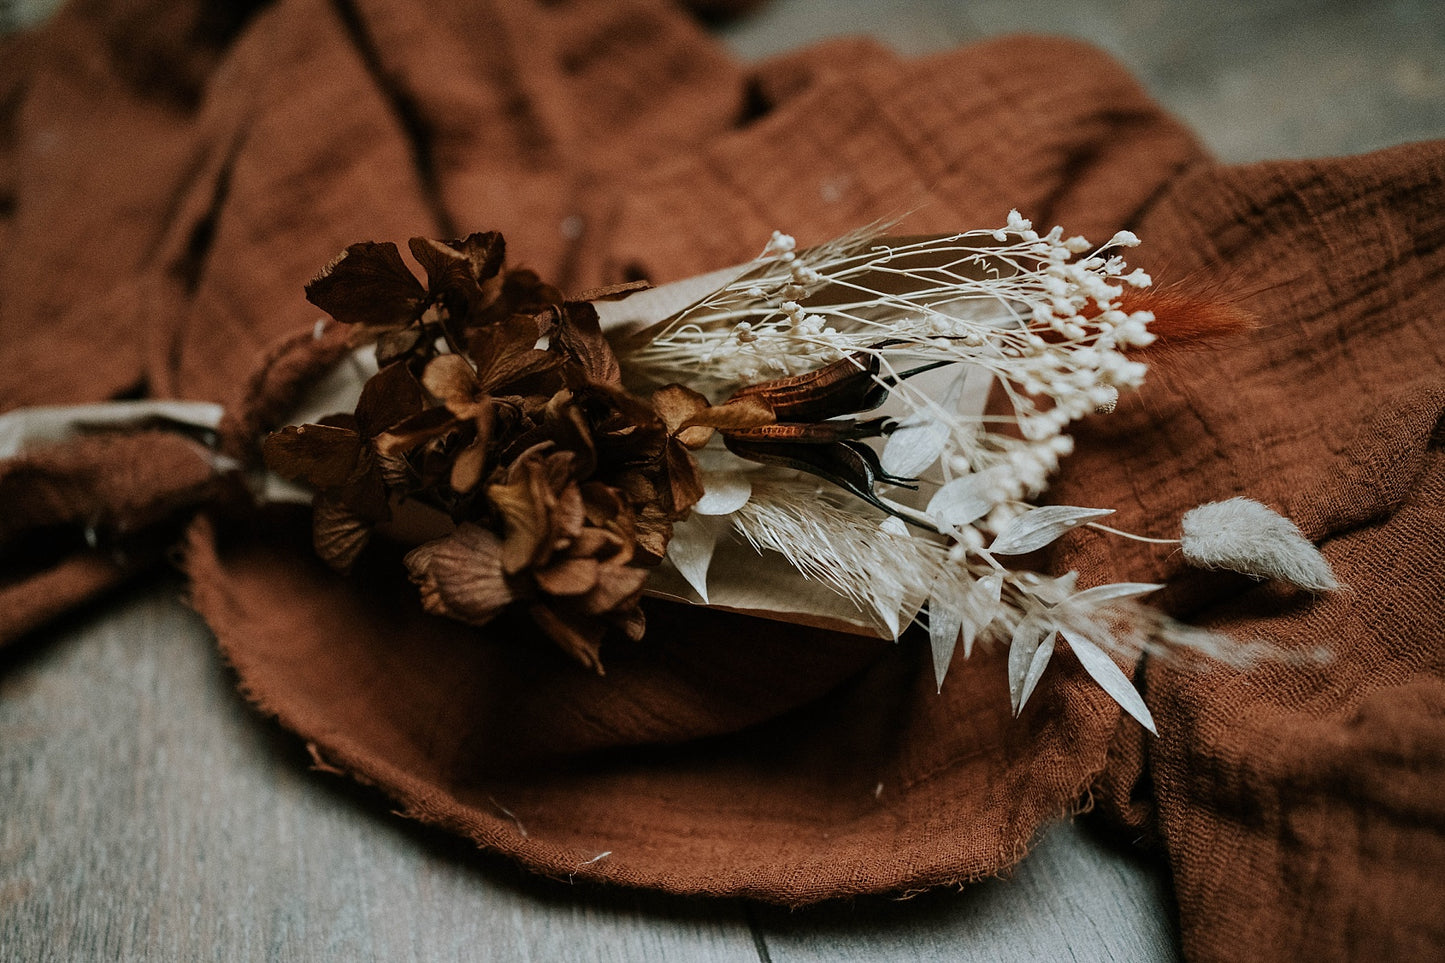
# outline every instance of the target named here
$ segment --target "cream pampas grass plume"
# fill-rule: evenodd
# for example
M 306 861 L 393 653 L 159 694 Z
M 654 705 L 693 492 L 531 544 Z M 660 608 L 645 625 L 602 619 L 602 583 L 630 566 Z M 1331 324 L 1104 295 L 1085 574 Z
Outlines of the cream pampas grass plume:
M 1278 579 L 1313 592 L 1331 591 L 1340 587 L 1329 564 L 1292 522 L 1257 501 L 1241 497 L 1199 506 L 1183 515 L 1181 547 L 1186 558 L 1193 564 L 1207 568 L 1221 568 L 1256 576 Z

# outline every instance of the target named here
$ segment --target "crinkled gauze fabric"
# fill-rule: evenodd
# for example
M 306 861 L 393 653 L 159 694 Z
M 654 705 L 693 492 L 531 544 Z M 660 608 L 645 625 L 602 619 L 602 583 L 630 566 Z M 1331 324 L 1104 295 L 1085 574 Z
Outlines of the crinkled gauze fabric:
M 1131 835 L 1154 839 L 1172 864 L 1186 953 L 1196 960 L 1425 956 L 1445 943 L 1445 725 L 1445 452 L 1445 144 L 1416 144 L 1357 158 L 1221 167 L 1104 54 L 1068 41 L 1013 37 L 912 61 L 860 41 L 837 41 L 747 69 L 733 61 L 681 11 L 654 0 L 610 4 L 282 0 L 260 7 L 91 0 L 0 49 L 0 408 L 150 396 L 226 403 L 228 453 L 254 459 L 257 437 L 340 349 L 334 338 L 306 344 L 316 317 L 301 287 L 348 242 L 502 230 L 512 257 L 571 291 L 639 276 L 664 282 L 751 257 L 774 228 L 813 243 L 888 216 L 910 233 L 995 226 L 1009 210 L 1100 239 L 1127 227 L 1145 239 L 1132 260 L 1153 273 L 1237 300 L 1264 321 L 1250 337 L 1157 370 L 1115 415 L 1087 422 L 1051 496 L 1062 503 L 1119 507 L 1119 527 L 1157 535 L 1194 504 L 1244 494 L 1284 511 L 1321 547 L 1348 589 L 1320 601 L 1227 575 L 1191 573 L 1166 549 L 1075 532 L 1049 562 L 1091 584 L 1127 577 L 1167 582 L 1162 605 L 1192 621 L 1316 658 L 1275 658 L 1246 669 L 1152 661 L 1135 669 L 1162 734 L 1147 738 L 1066 660 L 1058 660 L 1021 719 L 1010 718 L 1000 653 L 977 654 L 934 693 L 925 643 L 908 635 L 899 646 L 656 604 L 644 645 L 607 654 L 607 677 L 588 676 L 507 618 L 479 631 L 422 615 L 394 556 L 380 550 L 348 581 L 313 559 L 304 512 L 238 508 L 163 434 L 33 453 L 0 467 L 4 546 L 90 518 L 182 525 L 192 594 L 253 701 L 357 778 L 383 787 L 405 811 L 545 872 L 693 894 L 741 894 L 784 903 L 969 880 L 1014 864 L 1047 818 L 1094 804 Z M 0 585 L 0 638 L 12 638 L 145 568 L 98 554 L 83 541 Z

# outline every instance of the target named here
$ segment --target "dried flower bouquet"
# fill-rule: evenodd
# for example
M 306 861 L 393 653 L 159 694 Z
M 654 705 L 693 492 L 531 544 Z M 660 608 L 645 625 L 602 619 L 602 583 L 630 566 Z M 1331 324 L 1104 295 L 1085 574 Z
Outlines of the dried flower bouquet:
M 1061 637 L 1085 669 L 1123 708 L 1152 730 L 1151 714 L 1114 659 L 1183 648 L 1236 659 L 1251 648 L 1174 622 L 1138 600 L 1160 586 L 1126 581 L 1079 590 L 1073 573 L 1051 576 L 1016 563 L 1081 524 L 1131 538 L 1100 523 L 1110 508 L 1033 504 L 1074 442 L 1065 429 L 1080 418 L 1112 410 L 1121 392 L 1138 388 L 1147 370 L 1142 348 L 1183 347 L 1241 328 L 1247 319 L 1226 306 L 1149 292 L 1150 276 L 1127 267 L 1119 251 L 1139 242 L 1125 231 L 1099 247 L 1056 228 L 1043 235 L 1014 211 L 1001 229 L 922 238 L 889 238 L 869 229 L 803 252 L 777 232 L 756 262 L 728 272 L 678 309 L 656 309 L 669 299 L 631 285 L 567 298 L 529 271 L 506 268 L 502 236 L 490 232 L 447 243 L 414 238 L 409 249 L 427 277 L 419 283 L 392 244 L 354 244 L 307 287 L 307 296 L 374 352 L 376 366 L 351 410 L 286 428 L 267 438 L 264 456 L 273 472 L 314 489 L 314 544 L 329 565 L 346 572 L 378 531 L 419 542 L 404 561 L 428 611 L 482 626 L 508 606 L 521 606 L 563 650 L 600 672 L 600 646 L 609 628 L 640 638 L 645 590 L 723 605 L 709 580 L 721 556 L 745 545 L 829 590 L 857 624 L 896 637 L 911 623 L 927 624 L 939 687 L 960 640 L 966 657 L 980 640 L 1008 646 L 1009 691 L 1016 713 L 1029 700 Z M 1315 592 L 1336 587 L 1327 564 L 1290 522 L 1256 502 L 1233 498 L 1188 512 L 1179 544 L 1190 562 L 1282 578 Z

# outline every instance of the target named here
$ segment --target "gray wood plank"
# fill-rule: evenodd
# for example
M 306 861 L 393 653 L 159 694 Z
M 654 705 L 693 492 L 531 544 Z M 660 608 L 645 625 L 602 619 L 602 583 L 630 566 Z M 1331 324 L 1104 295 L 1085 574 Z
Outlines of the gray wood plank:
M 744 912 L 737 903 L 689 901 L 536 881 L 502 861 L 475 853 L 468 845 L 387 815 L 384 801 L 335 777 L 310 770 L 304 746 L 244 707 L 204 625 L 178 602 L 179 584 L 171 580 L 131 594 L 88 618 L 76 620 L 0 659 L 0 958 L 34 960 L 144 959 L 613 960 L 753 961 L 759 957 Z M 791 914 L 767 907 L 750 911 L 774 960 L 849 959 L 1173 959 L 1171 913 L 1158 874 L 1068 825 L 1053 832 L 1012 878 L 907 901 L 867 900 Z
M 204 624 L 178 602 L 179 585 L 171 581 L 132 593 L 101 615 L 75 622 L 0 659 L 0 960 L 465 960 L 618 960 L 757 961 L 756 946 L 739 903 L 691 902 L 537 880 L 464 844 L 387 815 L 385 803 L 335 777 L 310 770 L 304 746 L 244 706 Z
M 1174 913 L 1162 868 L 1134 854 L 1120 851 L 1077 824 L 1065 823 L 1052 828 L 1009 878 L 987 880 L 958 891 L 938 891 L 903 901 L 872 899 L 789 912 L 775 909 L 758 910 L 754 918 L 773 963 L 946 960 L 961 963 L 1031 963 L 1042 960 L 1067 960 L 1083 963 L 1146 963 L 1179 960 L 1180 952 L 1172 923 Z

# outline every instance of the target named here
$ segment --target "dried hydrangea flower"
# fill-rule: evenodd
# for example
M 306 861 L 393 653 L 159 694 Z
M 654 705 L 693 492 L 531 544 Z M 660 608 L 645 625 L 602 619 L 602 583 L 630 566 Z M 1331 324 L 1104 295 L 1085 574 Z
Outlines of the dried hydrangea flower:
M 696 421 L 737 419 L 738 411 L 701 403 L 689 424 L 669 424 L 655 405 L 622 389 L 620 368 L 589 303 L 567 300 L 528 271 L 506 270 L 501 236 L 476 233 L 460 241 L 411 240 L 410 251 L 428 275 L 424 286 L 407 270 L 394 244 L 354 244 L 307 287 L 307 297 L 376 345 L 379 370 L 364 386 L 356 410 L 274 433 L 263 447 L 267 463 L 278 474 L 316 489 L 313 529 L 320 557 L 343 572 L 353 567 L 375 530 L 403 506 L 420 505 L 449 522 L 452 530 L 415 548 L 405 560 L 428 611 L 481 625 L 509 606 L 523 606 L 561 649 L 600 671 L 599 644 L 608 626 L 638 637 L 644 624 L 637 601 L 648 570 L 663 558 L 672 529 L 703 493 L 686 441 L 712 428 Z

